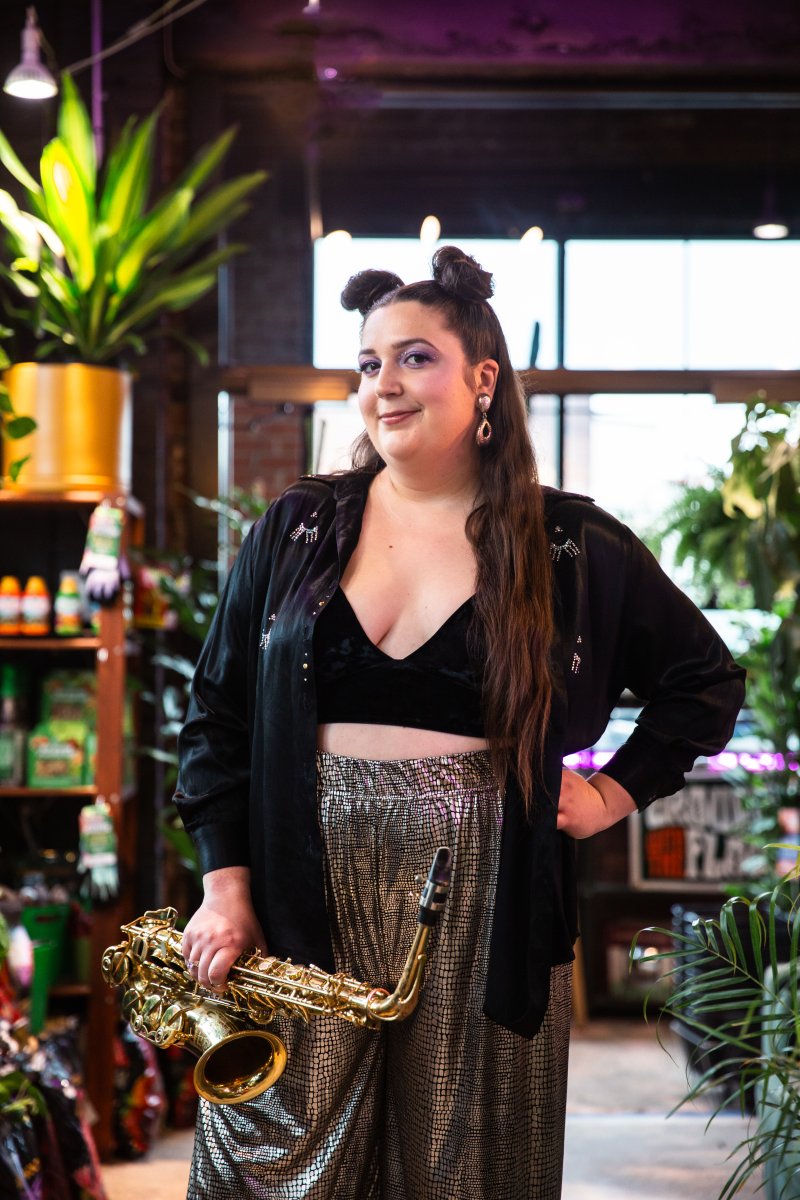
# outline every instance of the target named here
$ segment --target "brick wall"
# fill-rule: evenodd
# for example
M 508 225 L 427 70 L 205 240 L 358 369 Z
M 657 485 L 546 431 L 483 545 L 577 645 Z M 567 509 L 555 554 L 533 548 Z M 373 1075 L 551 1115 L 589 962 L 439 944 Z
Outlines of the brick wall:
M 304 411 L 291 405 L 279 406 L 257 403 L 244 398 L 235 398 L 232 411 L 231 474 L 233 485 L 274 498 L 299 477 L 306 469 L 306 448 Z
M 248 249 L 226 268 L 214 303 L 191 310 L 193 335 L 200 327 L 202 338 L 221 365 L 307 364 L 312 360 L 312 247 L 309 234 L 308 195 L 305 148 L 313 123 L 314 90 L 304 78 L 269 79 L 212 75 L 191 79 L 187 108 L 191 144 L 198 145 L 234 123 L 239 129 L 224 170 L 229 177 L 264 169 L 270 175 L 254 195 L 249 212 L 239 218 L 227 236 L 232 241 L 244 243 Z M 254 488 L 273 498 L 305 471 L 304 411 L 252 404 L 237 398 L 232 419 L 229 487 Z M 207 495 L 216 493 L 217 391 L 215 371 L 194 369 L 192 377 L 189 470 L 191 487 Z M 212 321 L 218 321 L 219 340 L 210 337 Z

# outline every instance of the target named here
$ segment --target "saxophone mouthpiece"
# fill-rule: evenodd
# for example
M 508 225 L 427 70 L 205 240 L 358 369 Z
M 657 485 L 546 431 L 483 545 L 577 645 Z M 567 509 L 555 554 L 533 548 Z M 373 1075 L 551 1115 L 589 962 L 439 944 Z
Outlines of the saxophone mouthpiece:
M 439 847 L 436 852 L 425 884 L 420 897 L 418 924 L 429 926 L 435 925 L 449 893 L 452 869 L 452 851 L 446 847 Z
M 452 868 L 452 851 L 446 847 L 439 847 L 437 851 L 431 866 L 429 877 L 438 884 L 449 886 L 451 878 Z

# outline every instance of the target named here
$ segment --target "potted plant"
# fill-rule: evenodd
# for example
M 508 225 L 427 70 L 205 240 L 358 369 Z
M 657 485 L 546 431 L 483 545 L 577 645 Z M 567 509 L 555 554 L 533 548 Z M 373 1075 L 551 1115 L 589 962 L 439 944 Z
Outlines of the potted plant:
M 756 878 L 756 892 L 775 886 L 781 873 L 776 867 L 777 846 L 789 831 L 787 815 L 800 811 L 800 774 L 796 769 L 800 740 L 800 600 L 800 414 L 794 405 L 771 404 L 760 394 L 747 402 L 743 427 L 733 439 L 728 463 L 713 472 L 709 484 L 684 488 L 664 517 L 659 537 L 674 536 L 676 562 L 689 564 L 701 604 L 759 612 L 756 623 L 742 613 L 741 624 L 749 646 L 741 658 L 748 671 L 746 706 L 760 747 L 773 753 L 772 770 L 756 773 L 739 770 L 729 775 L 747 813 L 747 828 L 741 834 L 754 845 L 754 856 L 747 866 Z
M 719 1200 L 731 1200 L 751 1176 L 762 1171 L 766 1200 L 798 1200 L 800 1196 L 800 1154 L 795 1147 L 800 1120 L 800 1013 L 797 959 L 800 923 L 796 918 L 797 869 L 768 892 L 755 898 L 734 897 L 727 899 L 714 919 L 697 919 L 687 934 L 672 933 L 673 947 L 651 957 L 669 961 L 667 976 L 675 982 L 674 990 L 661 1008 L 658 1023 L 667 1018 L 693 1030 L 697 1048 L 688 1065 L 696 1068 L 694 1080 L 675 1110 L 700 1097 L 712 1098 L 711 1120 L 730 1106 L 731 1096 L 737 1097 L 741 1113 L 756 1112 L 750 1130 L 733 1152 L 734 1166 L 720 1193 Z M 709 1060 L 707 1051 L 710 1044 L 727 1052 Z M 631 952 L 632 956 L 641 935 L 668 931 L 650 928 L 636 936 Z M 783 914 L 790 913 L 787 941 Z
M 727 900 L 716 917 L 678 919 L 670 932 L 673 945 L 663 956 L 672 959 L 675 990 L 663 1010 L 684 1040 L 698 1081 L 684 1100 L 713 1090 L 720 1110 L 736 1095 L 743 1109 L 758 1113 L 755 1133 L 741 1144 L 742 1157 L 722 1194 L 725 1200 L 763 1164 L 768 1200 L 795 1200 L 800 1190 L 792 1181 L 800 1166 L 788 1160 L 787 1139 L 799 1119 L 797 1032 L 800 1028 L 797 998 L 796 872 L 787 877 L 780 863 L 796 859 L 797 845 L 785 845 L 785 834 L 800 831 L 800 779 L 797 766 L 800 743 L 800 602 L 800 422 L 795 406 L 772 404 L 761 393 L 747 402 L 743 425 L 732 441 L 728 463 L 713 472 L 709 484 L 684 488 L 664 519 L 660 537 L 673 536 L 677 562 L 689 564 L 701 604 L 742 610 L 741 624 L 748 646 L 741 660 L 748 670 L 746 709 L 759 749 L 771 752 L 771 769 L 752 772 L 739 768 L 727 775 L 739 795 L 747 820 L 740 833 L 754 848 L 747 865 L 749 878 L 736 886 L 742 894 Z
M 143 355 L 153 337 L 171 333 L 202 356 L 201 347 L 163 324 L 162 316 L 186 309 L 216 285 L 218 267 L 243 249 L 242 245 L 214 246 L 214 237 L 248 208 L 247 197 L 266 176 L 261 170 L 214 186 L 208 182 L 228 151 L 234 132 L 230 129 L 202 149 L 180 178 L 152 203 L 150 197 L 159 109 L 142 121 L 129 118 L 102 165 L 97 162 L 90 120 L 72 80 L 64 76 L 57 134 L 42 150 L 38 182 L 28 171 L 0 132 L 0 160 L 24 191 L 26 208 L 20 208 L 10 192 L 0 190 L 0 224 L 5 233 L 7 260 L 0 264 L 0 301 L 15 332 L 25 334 L 34 347 L 33 362 L 16 362 L 4 375 L 15 414 L 35 420 L 38 429 L 20 440 L 21 456 L 30 455 L 23 482 L 29 490 L 59 491 L 68 488 L 128 489 L 130 470 L 130 374 L 122 368 L 132 355 Z

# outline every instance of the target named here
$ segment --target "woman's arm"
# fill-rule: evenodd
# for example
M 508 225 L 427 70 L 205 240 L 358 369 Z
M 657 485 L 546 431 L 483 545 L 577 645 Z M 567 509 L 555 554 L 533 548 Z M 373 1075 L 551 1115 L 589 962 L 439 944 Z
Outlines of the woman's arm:
M 575 772 L 564 768 L 562 772 L 562 779 L 557 818 L 557 829 L 576 839 L 586 838 L 609 827 L 636 810 L 636 803 L 628 791 L 613 779 L 599 772 L 595 773 L 587 779 Z
M 671 795 L 684 786 L 686 776 L 698 758 L 720 752 L 731 738 L 744 697 L 744 673 L 708 620 L 663 571 L 654 556 L 626 526 L 620 527 L 628 540 L 628 562 L 612 671 L 614 697 L 627 687 L 643 704 L 633 733 L 604 766 L 602 774 L 628 792 L 640 810 L 659 797 Z
M 656 799 L 679 791 L 697 758 L 719 752 L 730 738 L 744 695 L 744 674 L 704 615 L 666 575 L 655 558 L 629 528 L 594 505 L 572 501 L 558 508 L 559 520 L 581 550 L 561 563 L 562 585 L 570 613 L 571 586 L 575 577 L 578 601 L 569 634 L 583 643 L 571 681 L 571 702 L 577 724 L 571 734 L 571 749 L 584 748 L 587 734 L 595 739 L 620 695 L 627 689 L 643 703 L 633 733 L 597 774 L 587 779 L 568 771 L 563 773 L 557 827 L 574 837 L 588 837 Z

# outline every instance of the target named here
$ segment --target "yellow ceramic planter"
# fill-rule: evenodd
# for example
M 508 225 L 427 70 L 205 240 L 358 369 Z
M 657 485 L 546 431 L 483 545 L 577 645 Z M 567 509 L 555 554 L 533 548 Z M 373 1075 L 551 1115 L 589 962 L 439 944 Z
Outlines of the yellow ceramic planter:
M 76 490 L 97 490 L 107 492 L 129 492 L 131 480 L 131 439 L 132 417 L 131 376 L 126 372 L 107 367 L 79 364 L 42 364 L 29 362 L 16 364 L 6 371 L 4 377 L 16 414 L 34 418 L 38 428 L 26 438 L 3 442 L 4 475 L 9 462 L 30 454 L 15 486 L 6 478 L 4 486 L 28 492 L 56 492 Z

